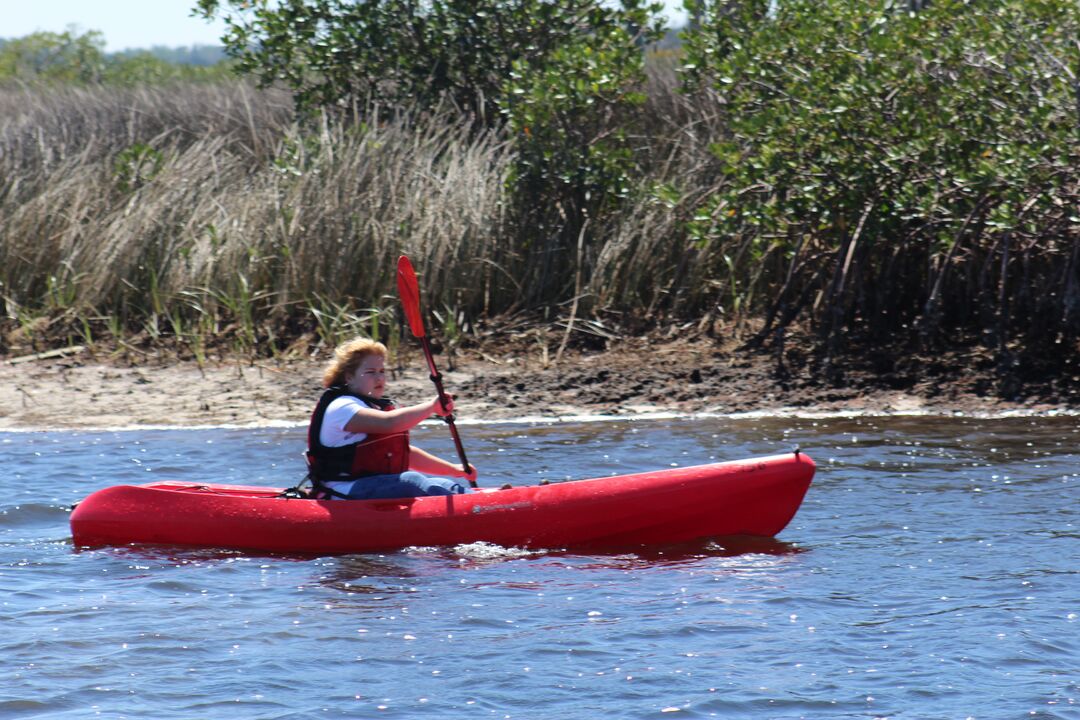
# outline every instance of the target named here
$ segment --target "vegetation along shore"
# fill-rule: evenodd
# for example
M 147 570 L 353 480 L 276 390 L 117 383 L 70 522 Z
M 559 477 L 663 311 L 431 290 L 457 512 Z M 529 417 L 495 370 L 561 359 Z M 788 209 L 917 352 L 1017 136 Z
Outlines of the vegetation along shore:
M 493 417 L 581 409 L 625 413 L 653 408 L 732 411 L 789 407 L 903 409 L 1058 409 L 1080 407 L 1080 20 L 1067 0 L 968 2 L 692 2 L 678 43 L 665 43 L 657 9 L 635 0 L 612 6 L 585 0 L 452 3 L 307 4 L 292 10 L 201 0 L 196 9 L 227 19 L 226 61 L 183 73 L 162 60 L 105 58 L 97 35 L 9 39 L 0 45 L 0 345 L 4 426 L 89 425 L 76 417 L 107 406 L 142 423 L 128 392 L 161 391 L 190 405 L 178 423 L 302 418 L 314 400 L 318 365 L 337 342 L 356 333 L 376 337 L 398 352 L 408 393 L 426 383 L 398 310 L 393 272 L 397 254 L 408 253 L 418 270 L 433 334 L 465 408 Z M 57 388 L 99 396 L 64 418 Z

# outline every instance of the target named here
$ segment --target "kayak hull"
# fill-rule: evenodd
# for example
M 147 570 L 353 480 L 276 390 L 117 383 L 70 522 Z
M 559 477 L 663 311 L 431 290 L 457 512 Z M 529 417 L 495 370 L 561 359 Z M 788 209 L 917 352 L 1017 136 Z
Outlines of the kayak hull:
M 338 554 L 391 550 L 409 546 L 447 546 L 483 541 L 510 547 L 541 548 L 609 548 L 648 544 L 671 544 L 729 535 L 775 536 L 790 522 L 803 500 L 816 468 L 806 454 L 796 453 L 635 474 L 456 495 L 369 501 L 315 500 L 279 497 L 281 488 L 165 482 L 109 487 L 89 495 L 70 515 L 74 544 L 83 547 L 135 544 L 160 544 L 293 553 Z

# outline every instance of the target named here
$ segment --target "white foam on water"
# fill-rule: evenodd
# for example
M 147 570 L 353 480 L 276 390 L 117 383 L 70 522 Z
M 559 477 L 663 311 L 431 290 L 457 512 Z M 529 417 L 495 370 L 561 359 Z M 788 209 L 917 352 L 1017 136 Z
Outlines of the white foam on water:
M 473 560 L 483 560 L 528 557 L 544 553 L 522 548 L 506 547 L 491 543 L 481 541 L 465 544 L 461 544 L 454 547 L 454 552 L 464 559 Z
M 505 418 L 458 418 L 455 424 L 463 426 L 500 425 L 548 425 L 617 422 L 642 422 L 685 419 L 690 420 L 708 419 L 753 420 L 776 418 L 805 419 L 809 420 L 891 417 L 939 417 L 985 419 L 1068 417 L 1080 417 L 1080 408 L 1027 409 L 1019 408 L 989 411 L 951 411 L 946 409 L 860 410 L 856 409 L 826 410 L 790 407 L 747 411 L 720 412 L 712 411 L 687 412 L 671 411 L 610 414 L 527 415 Z M 168 431 L 177 430 L 242 430 L 307 428 L 307 421 L 260 420 L 247 423 L 232 423 L 191 425 L 141 424 L 106 426 L 0 428 L 0 434 L 10 433 L 75 432 L 79 433 Z M 421 424 L 430 425 L 442 424 L 441 420 L 431 419 Z
M 188 430 L 194 431 L 217 430 L 295 429 L 307 426 L 307 422 L 269 420 L 247 423 L 195 424 L 140 424 L 93 426 L 24 427 L 0 428 L 0 434 L 11 433 L 34 433 L 57 432 L 86 433 L 113 433 Z

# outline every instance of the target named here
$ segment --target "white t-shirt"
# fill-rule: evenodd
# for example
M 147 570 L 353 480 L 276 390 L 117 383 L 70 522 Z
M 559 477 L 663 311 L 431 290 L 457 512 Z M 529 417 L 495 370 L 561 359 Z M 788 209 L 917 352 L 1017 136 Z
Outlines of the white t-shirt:
M 340 447 L 362 441 L 366 438 L 366 433 L 352 433 L 345 430 L 345 426 L 349 422 L 359 409 L 367 409 L 371 407 L 355 396 L 343 396 L 335 399 L 327 407 L 320 430 L 320 442 L 327 447 Z
M 327 407 L 320 430 L 320 442 L 327 447 L 340 447 L 366 439 L 366 433 L 352 433 L 345 430 L 345 426 L 355 414 L 358 409 L 370 407 L 365 403 L 355 396 L 342 396 L 332 401 Z M 329 481 L 324 484 L 332 490 L 345 494 L 350 492 L 355 482 L 351 480 L 343 481 Z

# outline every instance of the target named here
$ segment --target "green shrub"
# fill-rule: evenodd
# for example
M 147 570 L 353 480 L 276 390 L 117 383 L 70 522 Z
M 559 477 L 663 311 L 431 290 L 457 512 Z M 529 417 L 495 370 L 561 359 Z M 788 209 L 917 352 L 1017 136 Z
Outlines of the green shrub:
M 619 12 L 595 6 L 587 23 L 589 29 L 569 38 L 540 62 L 519 59 L 503 87 L 500 103 L 517 150 L 514 176 L 511 180 L 522 247 L 529 259 L 525 266 L 530 275 L 529 285 L 549 299 L 570 290 L 576 267 L 585 262 L 584 254 L 590 221 L 606 223 L 636 187 L 637 160 L 631 138 L 641 125 L 638 113 L 645 100 L 644 45 L 661 35 L 655 16 L 657 8 L 626 1 Z
M 569 41 L 592 30 L 591 22 L 621 17 L 616 9 L 600 10 L 597 0 L 434 0 L 422 3 L 406 0 L 198 0 L 198 10 L 205 18 L 219 16 L 226 22 L 225 50 L 238 61 L 238 70 L 256 76 L 264 86 L 279 83 L 290 89 L 301 112 L 332 108 L 365 109 L 374 104 L 402 107 L 435 107 L 448 98 L 464 112 L 472 113 L 488 126 L 499 123 L 499 98 L 505 81 L 516 64 L 534 68 Z
M 61 33 L 39 32 L 0 43 L 0 81 L 52 85 L 92 85 L 97 84 L 120 85 L 155 84 L 180 81 L 223 80 L 231 71 L 231 63 L 225 62 L 203 65 L 170 62 L 148 51 L 133 51 L 106 55 L 104 35 L 98 31 L 80 33 L 73 29 Z M 158 52 L 167 53 L 166 49 L 159 47 Z
M 0 81 L 40 81 L 64 83 L 92 83 L 100 81 L 105 70 L 104 37 L 100 32 L 92 31 L 80 35 L 72 29 L 62 33 L 40 32 L 7 41 L 0 47 Z
M 791 0 L 763 13 L 759 3 L 702 3 L 701 37 L 692 37 L 687 63 L 692 86 L 710 85 L 724 107 L 725 131 L 713 138 L 712 152 L 721 164 L 724 182 L 698 209 L 692 232 L 718 277 L 728 275 L 740 298 L 754 295 L 756 309 L 767 316 L 766 332 L 807 310 L 832 351 L 852 329 L 878 338 L 916 326 L 921 341 L 932 343 L 945 330 L 983 330 L 1002 346 L 1012 331 L 1054 339 L 1080 331 L 1079 308 L 1062 301 L 1077 287 L 1077 219 L 1064 208 L 1075 207 L 1079 96 L 1073 69 L 1080 67 L 1076 4 L 1066 0 L 936 1 L 918 13 L 897 1 Z

